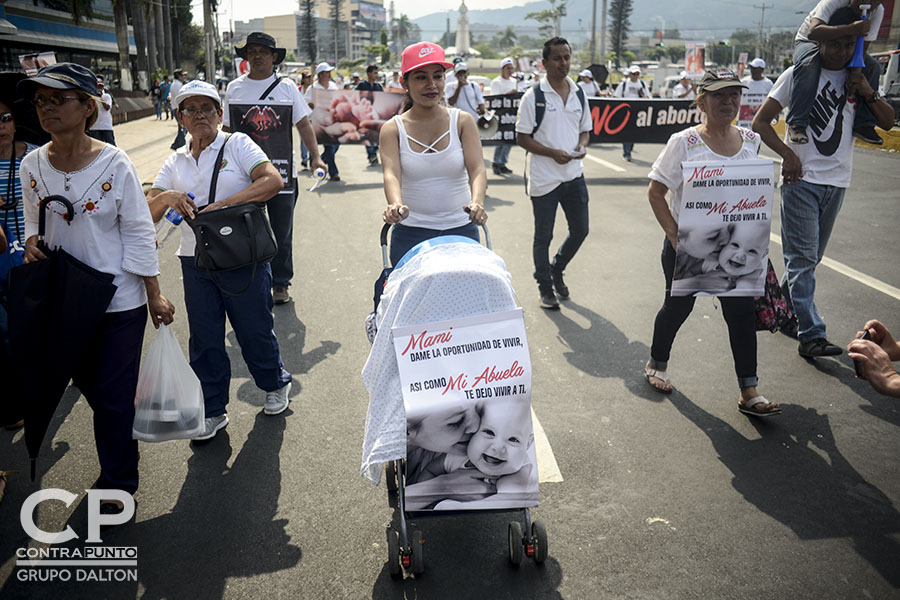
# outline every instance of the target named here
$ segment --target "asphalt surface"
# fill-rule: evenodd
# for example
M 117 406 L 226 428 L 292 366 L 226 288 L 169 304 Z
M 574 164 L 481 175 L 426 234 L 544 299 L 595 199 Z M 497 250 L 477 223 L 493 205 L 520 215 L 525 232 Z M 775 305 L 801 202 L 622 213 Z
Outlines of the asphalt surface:
M 371 306 L 371 284 L 382 266 L 377 236 L 384 199 L 379 168 L 366 168 L 361 147 L 342 147 L 337 157 L 342 179 L 315 193 L 301 192 L 295 216 L 293 303 L 277 307 L 275 325 L 286 367 L 294 376 L 290 410 L 277 417 L 262 416 L 264 394 L 253 385 L 229 327 L 228 341 L 233 373 L 229 426 L 209 443 L 141 444 L 141 476 L 136 523 L 103 531 L 103 546 L 137 546 L 137 582 L 20 582 L 15 549 L 42 546 L 28 539 L 18 513 L 27 495 L 39 489 L 62 488 L 82 495 L 75 505 L 47 502 L 39 506 L 37 522 L 44 530 L 59 531 L 70 525 L 81 537 L 65 546 L 85 547 L 87 512 L 84 494 L 98 475 L 89 408 L 74 388 L 66 394 L 44 443 L 36 483 L 14 474 L 0 513 L 0 598 L 569 598 L 678 599 L 807 598 L 900 598 L 900 402 L 879 396 L 855 376 L 847 356 L 808 362 L 797 355 L 795 341 L 779 334 L 759 333 L 760 391 L 783 406 L 783 415 L 762 421 L 737 412 L 738 393 L 720 305 L 702 298 L 676 340 L 669 370 L 677 391 L 669 397 L 654 393 L 641 376 L 664 286 L 659 259 L 663 236 L 646 202 L 647 171 L 662 145 L 637 145 L 634 163 L 625 163 L 617 146 L 590 147 L 590 154 L 619 168 L 584 162 L 591 199 L 591 233 L 565 275 L 573 296 L 558 312 L 541 311 L 531 272 L 532 209 L 522 186 L 523 150 L 513 149 L 510 165 L 517 175 L 489 178 L 487 206 L 494 250 L 505 260 L 524 310 L 533 365 L 533 406 L 552 447 L 564 481 L 541 484 L 541 504 L 533 513 L 549 527 L 549 560 L 511 568 L 506 557 L 506 514 L 481 513 L 416 521 L 425 536 L 426 574 L 404 580 L 391 578 L 386 567 L 385 526 L 395 518 L 383 486 L 375 489 L 358 475 L 368 397 L 359 376 L 369 350 L 362 323 Z M 900 287 L 900 222 L 896 208 L 900 161 L 896 153 L 857 148 L 853 180 L 826 256 L 896 288 Z M 900 300 L 831 268 L 819 266 L 817 299 L 834 342 L 844 346 L 867 318 L 878 317 L 900 334 Z M 117 127 L 116 135 L 148 182 L 167 154 L 175 125 L 147 119 Z M 177 306 L 174 330 L 184 349 L 188 345 L 179 270 L 173 246 L 161 253 L 162 290 Z M 22 432 L 0 431 L 0 468 L 27 468 Z M 771 244 L 773 263 L 783 272 L 779 245 Z M 564 235 L 564 219 L 559 215 L 554 249 Z M 144 344 L 155 337 L 150 325 Z

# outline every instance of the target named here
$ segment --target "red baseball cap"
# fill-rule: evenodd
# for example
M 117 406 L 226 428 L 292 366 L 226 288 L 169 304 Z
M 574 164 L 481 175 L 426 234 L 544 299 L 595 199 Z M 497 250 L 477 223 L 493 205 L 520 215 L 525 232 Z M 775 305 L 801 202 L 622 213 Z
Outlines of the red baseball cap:
M 409 72 L 424 66 L 436 64 L 442 66 L 445 70 L 453 68 L 453 64 L 445 60 L 445 53 L 443 48 L 436 44 L 428 42 L 419 42 L 404 49 L 401 56 L 401 74 L 405 75 Z

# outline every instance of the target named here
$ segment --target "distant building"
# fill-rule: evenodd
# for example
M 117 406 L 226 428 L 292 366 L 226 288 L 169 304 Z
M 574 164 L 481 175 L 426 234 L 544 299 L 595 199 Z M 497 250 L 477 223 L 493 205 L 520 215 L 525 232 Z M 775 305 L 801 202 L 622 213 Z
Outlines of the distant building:
M 386 26 L 386 15 L 382 0 L 340 0 L 337 36 L 331 14 L 331 4 L 326 0 L 317 0 L 314 5 L 316 35 L 317 61 L 335 62 L 335 58 L 356 60 L 367 56 L 365 48 L 379 43 L 380 30 Z M 290 14 L 270 16 L 234 23 L 234 39 L 237 43 L 253 31 L 262 31 L 274 37 L 279 45 L 295 56 L 298 61 L 308 62 L 307 51 L 303 48 L 302 27 L 303 13 L 301 5 L 299 11 Z
M 55 9 L 62 3 L 43 0 L 8 0 L 0 4 L 0 71 L 22 71 L 18 56 L 51 51 L 55 53 L 57 62 L 76 62 L 103 76 L 115 86 L 119 78 L 119 58 L 113 13 L 112 0 L 94 0 L 91 4 L 92 18 L 81 18 L 77 24 L 69 11 Z M 129 27 L 129 54 L 134 58 L 137 53 L 131 27 Z M 134 73 L 134 65 L 129 65 Z

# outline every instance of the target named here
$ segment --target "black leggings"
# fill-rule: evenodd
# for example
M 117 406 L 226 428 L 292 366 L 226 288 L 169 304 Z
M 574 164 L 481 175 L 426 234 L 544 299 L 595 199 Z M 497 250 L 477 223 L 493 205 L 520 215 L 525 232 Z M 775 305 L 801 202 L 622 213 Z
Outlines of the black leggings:
M 755 300 L 751 297 L 720 297 L 722 312 L 728 327 L 731 348 L 737 377 L 740 388 L 754 387 L 758 384 L 757 371 L 757 347 L 755 309 Z M 665 300 L 655 319 L 650 365 L 653 369 L 666 370 L 674 340 L 679 329 L 692 311 L 695 301 L 695 296 L 671 296 L 670 292 L 672 283 L 676 253 L 666 237 L 662 253 L 662 265 L 666 283 Z

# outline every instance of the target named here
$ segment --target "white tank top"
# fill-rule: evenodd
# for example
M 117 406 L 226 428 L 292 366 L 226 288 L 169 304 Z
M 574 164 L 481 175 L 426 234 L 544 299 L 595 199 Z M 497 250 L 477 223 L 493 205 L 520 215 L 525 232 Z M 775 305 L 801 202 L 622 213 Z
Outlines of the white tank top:
M 400 115 L 393 117 L 398 126 L 401 172 L 401 196 L 403 204 L 409 208 L 409 215 L 401 224 L 408 226 L 442 230 L 464 226 L 471 220 L 462 208 L 472 203 L 471 191 L 462 148 L 458 133 L 458 122 L 459 108 L 450 110 L 450 129 L 429 145 L 407 135 Z M 445 136 L 449 136 L 449 144 L 445 149 L 438 151 L 433 150 Z M 413 150 L 410 146 L 411 141 L 425 150 L 421 152 Z

